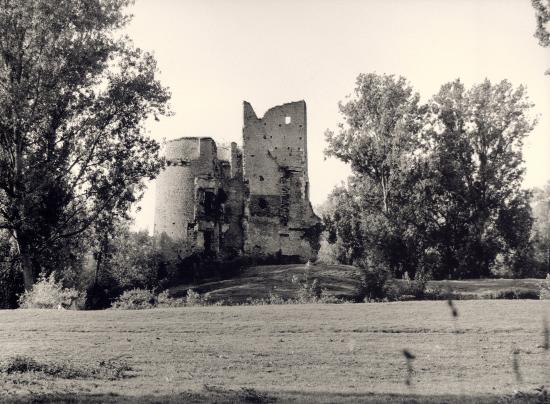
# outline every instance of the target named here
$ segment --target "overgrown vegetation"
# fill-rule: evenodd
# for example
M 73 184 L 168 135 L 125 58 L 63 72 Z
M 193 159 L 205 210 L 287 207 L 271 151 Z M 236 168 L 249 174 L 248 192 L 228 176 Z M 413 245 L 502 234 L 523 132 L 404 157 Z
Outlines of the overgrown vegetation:
M 2 47 L 0 54 L 0 216 L 0 227 L 12 246 L 10 254 L 22 274 L 26 291 L 30 290 L 40 273 L 62 275 L 64 282 L 75 282 L 87 252 L 101 242 L 117 218 L 126 217 L 129 207 L 139 199 L 144 189 L 144 180 L 154 178 L 164 164 L 158 153 L 160 145 L 146 134 L 144 121 L 170 113 L 166 105 L 170 95 L 157 79 L 157 65 L 152 55 L 136 47 L 119 31 L 131 20 L 126 8 L 131 2 L 127 0 L 69 0 L 29 2 L 6 0 L 0 9 L 0 40 Z
M 334 156 L 351 165 L 353 175 L 345 186 L 336 188 L 323 208 L 323 217 L 328 231 L 323 259 L 334 259 L 341 263 L 352 264 L 399 279 L 406 273 L 416 280 L 416 274 L 437 279 L 460 279 L 500 275 L 520 277 L 540 275 L 533 263 L 537 258 L 534 253 L 532 227 L 531 193 L 521 189 L 524 172 L 522 153 L 523 140 L 536 124 L 529 116 L 531 105 L 523 86 L 515 88 L 506 80 L 496 83 L 486 80 L 468 89 L 458 80 L 446 84 L 425 104 L 420 104 L 420 96 L 404 78 L 371 73 L 358 75 L 354 96 L 339 106 L 344 121 L 336 132 L 327 131 L 327 156 Z
M 42 309 L 77 308 L 78 302 L 82 303 L 85 295 L 73 288 L 64 288 L 62 284 L 55 279 L 55 275 L 53 273 L 46 277 L 43 273 L 30 290 L 25 291 L 19 298 L 19 308 L 29 309 L 33 308 Z
M 124 378 L 132 368 L 124 361 L 116 359 L 111 359 L 84 366 L 77 366 L 68 362 L 41 362 L 36 360 L 31 357 L 18 355 L 0 362 L 0 373 L 10 374 L 19 373 L 37 372 L 53 377 L 67 379 L 98 379 L 115 380 Z

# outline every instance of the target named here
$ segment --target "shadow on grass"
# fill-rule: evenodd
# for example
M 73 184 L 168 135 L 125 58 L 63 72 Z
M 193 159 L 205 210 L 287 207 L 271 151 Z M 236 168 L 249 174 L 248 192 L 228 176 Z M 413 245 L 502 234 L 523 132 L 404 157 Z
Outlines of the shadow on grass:
M 277 402 L 318 403 L 460 403 L 542 403 L 540 395 L 532 394 L 524 394 L 520 396 L 504 395 L 422 395 L 411 394 L 403 395 L 399 394 L 357 393 L 313 392 L 288 391 L 268 392 L 245 388 L 238 390 L 224 389 L 219 387 L 198 392 L 184 392 L 167 395 L 155 395 L 129 396 L 114 394 L 98 394 L 84 393 L 21 395 L 14 397 L 0 395 L 0 400 L 4 403 L 12 404 L 19 403 L 171 403 L 273 403 Z

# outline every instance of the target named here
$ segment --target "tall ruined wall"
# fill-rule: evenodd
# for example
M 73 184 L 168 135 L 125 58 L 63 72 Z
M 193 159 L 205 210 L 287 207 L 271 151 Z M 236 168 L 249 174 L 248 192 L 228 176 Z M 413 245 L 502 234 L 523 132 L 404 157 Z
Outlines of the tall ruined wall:
M 280 254 L 290 256 L 296 256 L 307 259 L 316 255 L 318 248 L 318 236 L 321 228 L 319 218 L 314 214 L 309 201 L 309 182 L 307 168 L 307 136 L 306 105 L 303 100 L 274 107 L 267 111 L 263 118 L 258 118 L 250 104 L 244 103 L 243 149 L 244 159 L 243 163 L 245 183 L 248 183 L 249 194 L 245 203 L 245 213 L 247 220 L 244 250 L 247 255 L 267 255 Z
M 164 241 L 163 247 L 169 245 L 179 256 L 196 252 L 208 254 L 221 259 L 243 254 L 255 257 L 274 255 L 292 256 L 305 260 L 316 256 L 321 225 L 319 218 L 314 214 L 309 201 L 309 184 L 307 166 L 307 135 L 306 106 L 304 100 L 271 108 L 262 118 L 258 118 L 249 103 L 244 104 L 243 150 L 234 143 L 217 145 L 211 138 L 182 138 L 167 142 L 163 148 L 167 166 L 157 179 L 157 186 L 154 234 L 164 240 L 168 240 L 187 247 L 181 248 Z

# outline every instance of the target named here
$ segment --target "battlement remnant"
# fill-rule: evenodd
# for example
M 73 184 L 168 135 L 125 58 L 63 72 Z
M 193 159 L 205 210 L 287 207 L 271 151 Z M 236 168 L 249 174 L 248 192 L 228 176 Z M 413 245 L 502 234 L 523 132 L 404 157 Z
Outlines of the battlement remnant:
M 307 136 L 306 105 L 304 101 L 293 102 L 269 109 L 262 118 L 258 118 L 251 105 L 246 100 L 243 104 L 243 145 L 242 150 L 235 144 L 217 146 L 212 138 L 181 138 L 167 142 L 163 148 L 167 166 L 157 179 L 155 219 L 155 235 L 175 241 L 183 241 L 189 247 L 185 254 L 196 252 L 213 255 L 221 259 L 242 255 L 255 257 L 286 256 L 306 261 L 315 257 L 319 248 L 319 236 L 322 229 L 321 221 L 314 213 L 309 200 L 309 183 L 307 167 Z

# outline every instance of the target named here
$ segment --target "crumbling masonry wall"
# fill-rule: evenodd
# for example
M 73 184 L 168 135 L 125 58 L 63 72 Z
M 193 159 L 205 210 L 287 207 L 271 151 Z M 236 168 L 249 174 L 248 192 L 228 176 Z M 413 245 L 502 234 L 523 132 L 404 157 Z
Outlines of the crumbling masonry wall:
M 270 255 L 279 254 L 307 259 L 315 257 L 319 248 L 314 239 L 321 231 L 321 220 L 315 215 L 309 201 L 309 182 L 307 168 L 307 136 L 306 105 L 303 100 L 274 107 L 267 111 L 263 118 L 258 118 L 250 104 L 245 101 L 244 106 L 243 147 L 244 159 L 243 165 L 245 181 L 248 185 L 249 194 L 245 204 L 245 216 L 247 220 L 247 228 L 244 249 L 245 254 L 254 255 Z
M 213 139 L 205 137 L 186 137 L 167 142 L 164 146 L 166 167 L 157 180 L 155 219 L 154 233 L 159 241 L 160 248 L 183 257 L 196 253 L 206 254 L 219 259 L 244 255 L 256 257 L 281 255 L 295 257 L 303 261 L 315 257 L 319 248 L 318 241 L 322 223 L 312 210 L 309 200 L 309 183 L 307 169 L 307 140 L 306 107 L 304 100 L 272 108 L 262 118 L 258 118 L 249 103 L 244 103 L 243 149 L 239 148 L 236 143 L 216 145 Z
M 242 169 L 231 170 L 231 153 L 236 144 L 218 149 L 214 140 L 210 138 L 187 137 L 166 142 L 163 152 L 166 162 L 166 166 L 157 179 L 154 235 L 158 237 L 161 249 L 172 249 L 171 253 L 175 253 L 182 257 L 198 252 L 221 256 L 226 250 L 238 254 L 242 249 L 242 230 L 236 234 L 235 227 L 241 228 L 243 209 L 242 197 L 229 189 L 235 179 L 231 177 L 231 172 L 242 173 Z M 224 208 L 231 206 L 231 211 Z

